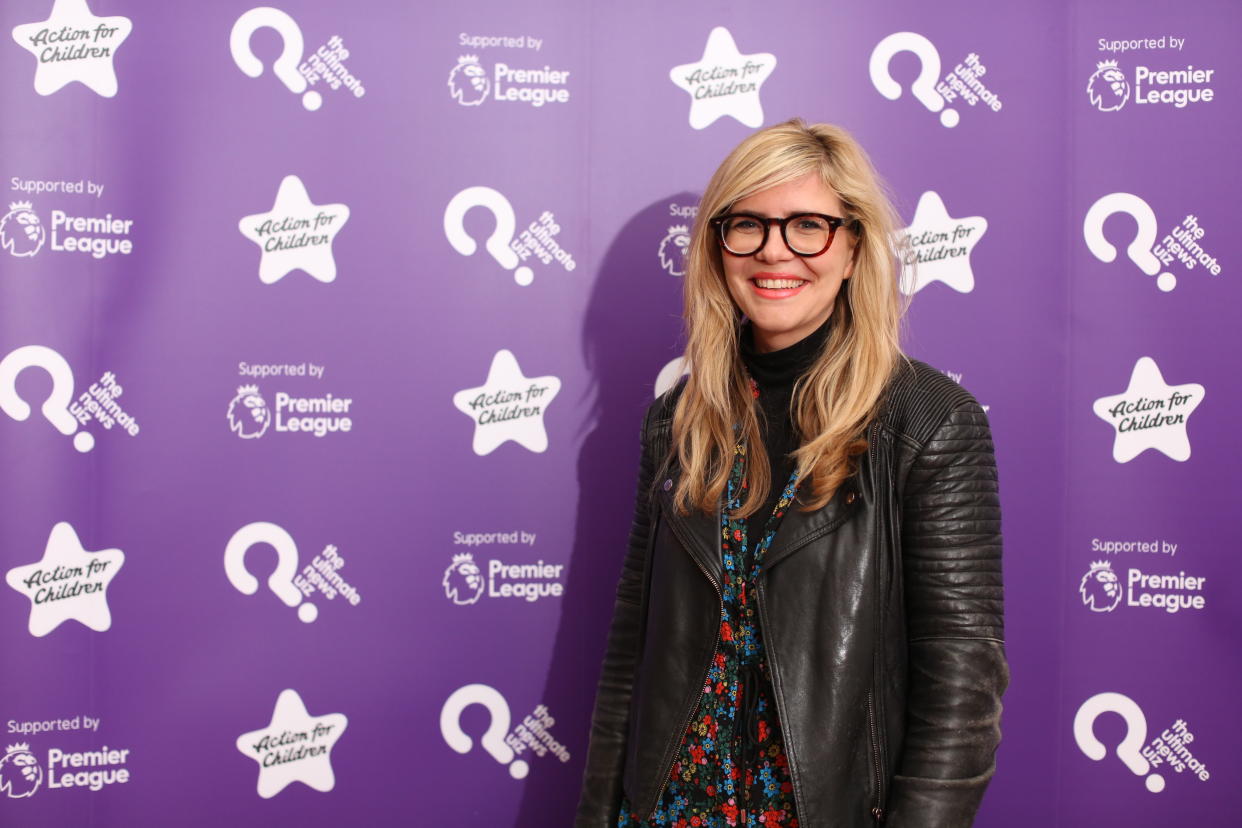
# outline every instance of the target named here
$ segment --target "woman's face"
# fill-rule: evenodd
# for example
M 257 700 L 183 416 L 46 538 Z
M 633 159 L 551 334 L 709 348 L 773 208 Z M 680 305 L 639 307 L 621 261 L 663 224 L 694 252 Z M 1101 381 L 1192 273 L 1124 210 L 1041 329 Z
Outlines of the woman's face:
M 852 275 L 854 235 L 843 227 L 838 229 L 828 250 L 819 256 L 805 257 L 794 254 L 785 244 L 777 225 L 770 225 L 767 244 L 752 256 L 736 256 L 721 248 L 726 283 L 734 302 L 752 322 L 757 350 L 764 352 L 782 349 L 797 342 L 818 328 L 830 315 L 843 281 Z M 833 190 L 826 186 L 816 172 L 765 190 L 736 202 L 730 211 L 771 218 L 784 218 L 797 213 L 820 213 L 844 218 L 842 205 Z

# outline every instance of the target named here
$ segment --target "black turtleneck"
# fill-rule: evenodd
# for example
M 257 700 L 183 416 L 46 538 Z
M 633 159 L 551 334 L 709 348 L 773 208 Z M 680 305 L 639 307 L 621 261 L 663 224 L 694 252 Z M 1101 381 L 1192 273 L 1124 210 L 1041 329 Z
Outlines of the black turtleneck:
M 830 318 L 817 329 L 801 340 L 785 348 L 765 353 L 758 352 L 754 343 L 752 326 L 748 324 L 742 328 L 740 339 L 740 354 L 746 369 L 759 387 L 760 424 L 771 473 L 771 484 L 764 506 L 747 519 L 747 546 L 752 555 L 756 544 L 761 540 L 768 520 L 794 469 L 791 453 L 798 448 L 800 441 L 792 422 L 791 401 L 794 383 L 807 372 L 821 351 L 830 329 Z

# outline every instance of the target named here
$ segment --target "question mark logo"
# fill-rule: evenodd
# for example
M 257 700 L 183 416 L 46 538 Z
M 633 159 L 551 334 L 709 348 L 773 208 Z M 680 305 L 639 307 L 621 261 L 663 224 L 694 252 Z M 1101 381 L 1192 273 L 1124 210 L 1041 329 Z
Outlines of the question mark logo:
M 1165 786 L 1165 779 L 1157 773 L 1148 774 L 1150 765 L 1140 752 L 1147 735 L 1146 719 L 1140 707 L 1130 698 L 1120 693 L 1106 692 L 1091 697 L 1084 702 L 1077 711 L 1073 725 L 1074 738 L 1079 748 L 1089 758 L 1096 761 L 1102 760 L 1107 754 L 1106 746 L 1096 738 L 1093 731 L 1094 722 L 1102 713 L 1111 712 L 1121 715 L 1126 724 L 1126 735 L 1116 748 L 1115 753 L 1135 775 L 1146 775 L 1145 786 L 1152 793 L 1161 792 Z
M 316 606 L 308 602 L 302 603 L 303 594 L 292 582 L 298 567 L 298 551 L 295 541 L 289 533 L 278 525 L 268 522 L 253 522 L 239 529 L 230 539 L 224 552 L 224 566 L 226 575 L 233 586 L 244 594 L 251 595 L 257 593 L 259 582 L 245 567 L 244 558 L 248 549 L 258 543 L 268 543 L 275 549 L 277 556 L 277 567 L 268 578 L 267 585 L 286 605 L 297 608 L 297 614 L 300 620 L 306 623 L 313 622 L 317 617 L 318 611 Z
M 482 684 L 471 684 L 460 688 L 451 694 L 442 707 L 440 718 L 440 729 L 445 742 L 458 753 L 465 754 L 471 750 L 474 741 L 461 729 L 460 718 L 462 713 L 469 705 L 476 704 L 484 706 L 490 714 L 490 723 L 480 742 L 485 750 L 499 762 L 508 765 L 510 775 L 516 779 L 526 778 L 530 766 L 523 760 L 514 760 L 514 752 L 504 740 L 510 726 L 511 716 L 509 707 L 505 699 L 495 688 Z
M 304 108 L 310 111 L 318 110 L 322 104 L 322 96 L 316 91 L 307 91 L 307 80 L 296 70 L 304 51 L 304 42 L 301 30 L 293 18 L 283 11 L 270 7 L 257 7 L 246 12 L 237 19 L 230 34 L 230 50 L 235 63 L 248 77 L 257 78 L 263 73 L 263 63 L 251 52 L 250 41 L 252 36 L 259 28 L 272 28 L 282 37 L 283 48 L 279 57 L 272 65 L 273 74 L 294 94 L 302 93 L 302 101 Z
M 74 380 L 71 368 L 65 359 L 57 352 L 45 346 L 30 345 L 18 348 L 6 356 L 0 363 L 0 409 L 17 421 L 24 421 L 31 415 L 31 407 L 17 395 L 16 378 L 26 368 L 37 367 L 47 372 L 52 378 L 52 390 L 40 409 L 44 417 L 64 435 L 73 435 L 73 446 L 80 452 L 88 452 L 93 448 L 95 441 L 93 435 L 85 431 L 77 432 L 78 422 L 67 409 L 73 397 Z
M 515 213 L 509 201 L 497 190 L 483 186 L 473 186 L 460 192 L 452 198 L 446 208 L 444 216 L 444 231 L 449 242 L 458 253 L 464 256 L 473 255 L 477 249 L 477 242 L 464 230 L 464 217 L 469 210 L 475 207 L 484 207 L 492 213 L 496 220 L 496 226 L 486 243 L 487 252 L 506 270 L 515 270 L 514 278 L 518 285 L 527 286 L 533 282 L 533 272 L 530 267 L 520 266 L 518 256 L 509 246 L 516 228 Z
M 1127 248 L 1127 255 L 1144 273 L 1155 276 L 1161 269 L 1161 262 L 1152 252 L 1157 233 L 1157 221 L 1153 209 L 1141 198 L 1130 193 L 1116 192 L 1102 197 L 1093 204 L 1086 214 L 1083 227 L 1084 238 L 1089 249 L 1098 259 L 1106 263 L 1114 261 L 1117 256 L 1117 249 L 1104 238 L 1103 226 L 1106 219 L 1116 213 L 1125 213 L 1134 218 L 1137 224 L 1136 235 Z M 1172 273 L 1164 272 L 1157 277 L 1157 285 L 1162 292 L 1172 291 L 1176 285 L 1176 278 Z
M 942 125 L 950 129 L 959 123 L 960 115 L 955 109 L 945 107 L 945 101 L 935 88 L 941 69 L 941 61 L 937 49 L 925 36 L 912 32 L 897 32 L 882 39 L 873 50 L 870 60 L 870 77 L 875 88 L 889 100 L 896 100 L 901 96 L 902 88 L 892 77 L 889 70 L 889 65 L 893 57 L 900 52 L 913 52 L 919 59 L 921 66 L 918 76 L 909 88 L 914 97 L 932 112 L 939 112 Z

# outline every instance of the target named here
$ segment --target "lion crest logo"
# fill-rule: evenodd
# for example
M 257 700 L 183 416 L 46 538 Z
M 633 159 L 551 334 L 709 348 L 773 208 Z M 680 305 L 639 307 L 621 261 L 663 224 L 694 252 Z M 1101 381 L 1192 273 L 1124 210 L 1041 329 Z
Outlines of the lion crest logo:
M 261 437 L 266 432 L 272 421 L 271 411 L 255 385 L 245 385 L 238 388 L 237 394 L 230 402 L 227 413 L 230 430 L 245 440 Z
M 28 743 L 17 743 L 6 747 L 4 756 L 0 760 L 0 790 L 10 798 L 23 798 L 32 796 L 39 788 L 43 780 L 43 772 L 37 761 L 36 757 L 32 754 Z
M 1084 605 L 1094 612 L 1110 612 L 1116 608 L 1121 601 L 1123 589 L 1118 578 L 1107 561 L 1095 561 L 1090 564 L 1090 569 L 1083 577 L 1080 583 L 1079 591 Z
M 490 80 L 485 69 L 480 65 L 478 55 L 464 55 L 459 58 L 458 62 L 451 72 L 447 82 L 454 100 L 464 106 L 477 106 L 487 99 L 490 92 Z
M 668 228 L 668 232 L 661 242 L 658 251 L 661 267 L 672 276 L 679 277 L 685 275 L 686 263 L 690 242 L 690 235 L 689 228 L 685 225 L 675 225 Z
M 1089 80 L 1087 89 L 1091 103 L 1100 111 L 1105 112 L 1117 111 L 1126 104 L 1130 96 L 1131 89 L 1124 73 L 1118 66 L 1117 61 L 1100 61 Z
M 456 605 L 467 605 L 476 603 L 482 593 L 484 585 L 483 574 L 470 553 L 453 555 L 452 562 L 445 572 L 442 581 L 446 596 Z
M 39 218 L 34 212 L 31 202 L 18 201 L 10 204 L 10 211 L 0 219 L 0 245 L 12 255 L 19 257 L 32 257 L 41 249 L 46 239 L 46 231 Z

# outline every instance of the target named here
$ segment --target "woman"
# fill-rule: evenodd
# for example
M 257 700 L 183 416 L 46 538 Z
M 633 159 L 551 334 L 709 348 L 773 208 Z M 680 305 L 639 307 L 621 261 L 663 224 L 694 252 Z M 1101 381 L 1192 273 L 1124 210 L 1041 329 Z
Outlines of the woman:
M 596 703 L 577 825 L 594 827 L 659 826 L 969 826 L 993 771 L 1002 693 L 1009 679 L 1003 650 L 1000 522 L 995 465 L 986 414 L 966 390 L 899 350 L 893 211 L 863 150 L 840 128 L 792 121 L 757 132 L 736 148 L 712 177 L 701 203 L 684 278 L 690 378 L 652 404 L 645 419 L 638 500 Z

